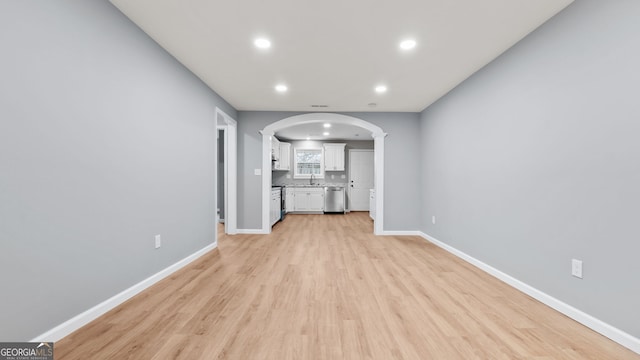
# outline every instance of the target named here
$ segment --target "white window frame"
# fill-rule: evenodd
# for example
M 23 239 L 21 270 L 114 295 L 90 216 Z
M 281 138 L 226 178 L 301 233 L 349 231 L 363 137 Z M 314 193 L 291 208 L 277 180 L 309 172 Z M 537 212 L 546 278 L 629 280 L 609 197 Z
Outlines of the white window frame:
M 320 174 L 314 175 L 314 179 L 324 179 L 324 160 L 325 158 L 324 149 L 321 145 L 321 147 L 295 147 L 293 155 L 294 172 L 293 177 L 295 179 L 310 179 L 312 174 L 299 174 L 298 172 L 297 151 L 313 150 L 320 151 L 321 156 L 320 157 Z

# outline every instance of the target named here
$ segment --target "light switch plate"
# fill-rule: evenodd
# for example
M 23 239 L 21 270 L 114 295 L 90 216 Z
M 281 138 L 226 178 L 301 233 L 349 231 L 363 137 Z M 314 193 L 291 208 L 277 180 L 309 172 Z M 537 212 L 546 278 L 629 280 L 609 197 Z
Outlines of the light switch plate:
M 155 235 L 155 249 L 157 249 L 161 247 L 161 235 L 159 234 L 157 235 Z

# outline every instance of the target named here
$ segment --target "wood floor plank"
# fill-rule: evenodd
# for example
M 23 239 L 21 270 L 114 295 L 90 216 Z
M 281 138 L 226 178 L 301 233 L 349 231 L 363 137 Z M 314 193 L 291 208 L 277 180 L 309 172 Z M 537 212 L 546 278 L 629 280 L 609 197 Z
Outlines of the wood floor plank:
M 638 355 L 596 333 L 420 238 L 411 236 L 372 236 L 373 227 L 367 213 L 351 213 L 346 215 L 291 215 L 276 225 L 270 235 L 220 236 L 218 248 L 55 344 L 56 359 L 319 359 L 640 359 Z

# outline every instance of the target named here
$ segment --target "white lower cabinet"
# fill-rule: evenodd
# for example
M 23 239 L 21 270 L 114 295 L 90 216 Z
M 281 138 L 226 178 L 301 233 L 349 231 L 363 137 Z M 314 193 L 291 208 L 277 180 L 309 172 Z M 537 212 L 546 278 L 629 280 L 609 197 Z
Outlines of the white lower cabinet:
M 285 193 L 285 209 L 286 213 L 292 212 L 295 211 L 295 205 L 294 198 L 295 200 L 294 193 L 294 188 L 286 188 Z
M 324 189 L 320 189 L 320 192 L 313 192 L 309 193 L 309 210 L 307 211 L 324 211 Z
M 307 212 L 320 212 L 324 211 L 324 188 L 293 188 L 294 196 L 294 211 Z
M 294 197 L 294 211 L 306 211 L 308 207 L 308 197 L 306 192 L 300 191 L 296 189 Z
M 281 219 L 281 189 L 272 189 L 271 195 L 270 210 L 270 225 L 272 226 L 276 223 Z

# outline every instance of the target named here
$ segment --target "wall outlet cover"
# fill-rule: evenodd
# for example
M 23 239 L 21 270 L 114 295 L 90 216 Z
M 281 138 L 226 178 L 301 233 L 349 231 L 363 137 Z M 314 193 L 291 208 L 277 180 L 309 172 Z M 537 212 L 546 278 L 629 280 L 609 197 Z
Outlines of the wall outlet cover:
M 157 249 L 161 247 L 161 235 L 159 234 L 157 235 L 155 235 L 155 248 Z
M 432 224 L 436 224 L 436 217 L 435 216 L 436 215 L 432 216 Z
M 341 179 L 345 179 L 346 177 L 346 175 L 342 174 L 341 177 Z
M 260 176 L 261 174 L 261 169 L 254 169 L 254 175 Z
M 583 267 L 582 269 L 583 264 L 581 260 L 573 259 L 572 260 L 572 275 L 575 277 L 582 279 L 583 277 Z
M 291 178 L 291 175 L 290 174 L 286 174 L 286 178 L 289 179 Z

